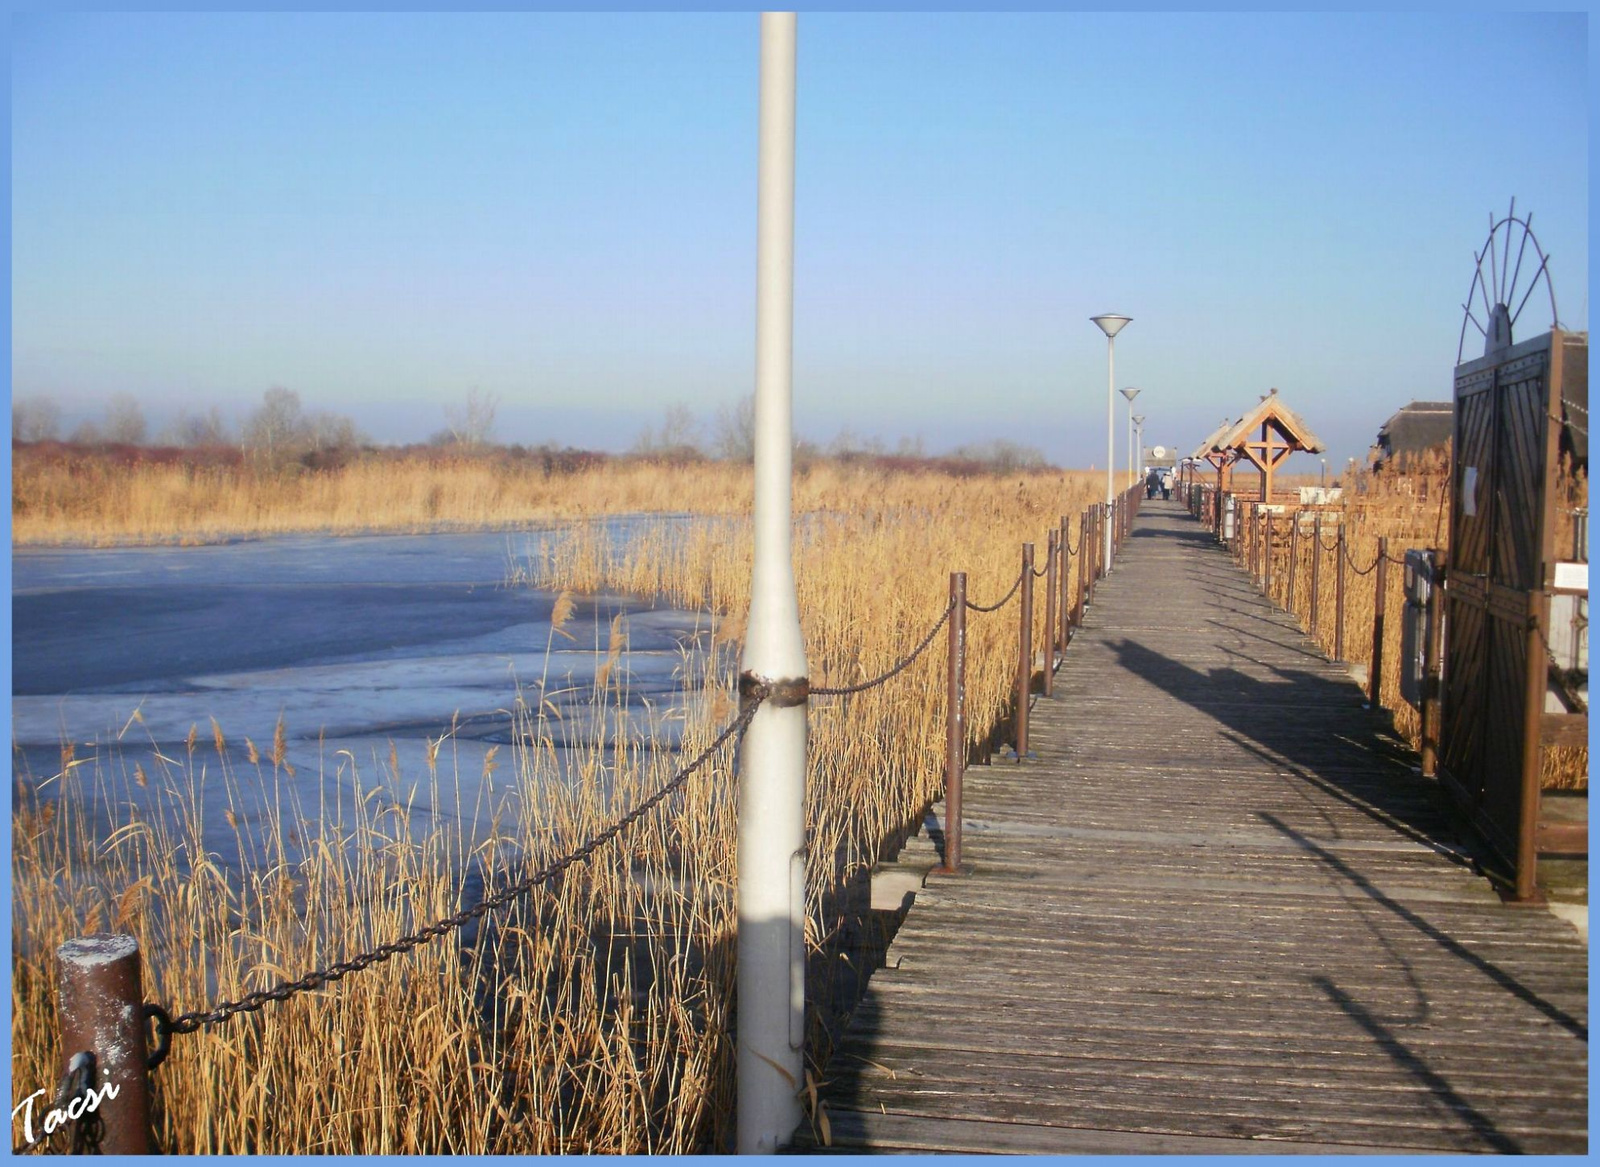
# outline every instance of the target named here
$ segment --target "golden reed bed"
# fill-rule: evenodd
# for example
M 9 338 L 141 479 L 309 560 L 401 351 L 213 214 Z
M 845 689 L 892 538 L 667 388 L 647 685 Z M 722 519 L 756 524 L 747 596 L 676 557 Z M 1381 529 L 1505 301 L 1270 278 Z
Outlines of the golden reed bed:
M 174 1041 L 172 1058 L 155 1073 L 159 1145 L 174 1152 L 668 1152 L 723 1148 L 731 1131 L 734 776 L 723 756 L 637 829 L 551 889 L 502 914 L 470 944 L 454 935 L 334 985 Z M 457 786 L 449 739 L 441 739 L 426 774 L 402 773 L 396 759 L 325 756 L 314 780 L 290 775 L 283 734 L 270 746 L 231 740 L 197 708 L 195 733 L 175 755 L 82 763 L 67 750 L 46 798 L 24 797 L 13 818 L 13 1103 L 56 1078 L 53 950 L 65 939 L 102 928 L 132 932 L 146 954 L 147 998 L 187 1010 L 269 986 L 455 910 L 474 860 L 504 881 L 604 826 L 671 775 L 679 756 L 622 732 L 627 620 L 614 624 L 592 700 L 592 734 L 574 782 L 560 780 L 551 715 L 530 678 L 515 711 L 521 729 L 486 801 L 438 818 L 411 811 L 415 802 L 449 808 Z M 987 603 L 1011 587 L 1024 539 L 1044 546 L 1046 531 L 1099 496 L 1099 475 L 1044 473 L 965 477 L 821 465 L 796 481 L 796 507 L 810 513 L 795 546 L 811 675 L 822 684 L 863 680 L 893 663 L 944 610 L 949 570 L 969 571 L 969 596 Z M 456 467 L 412 483 L 362 469 L 292 493 L 280 513 L 259 488 L 161 475 L 118 485 L 126 499 L 33 504 L 76 540 L 187 537 L 182 523 L 204 512 L 201 533 L 418 525 L 435 493 L 438 516 L 461 522 L 523 522 L 533 498 L 547 515 L 683 510 L 732 517 L 749 507 L 748 470 L 635 466 L 471 488 L 477 469 Z M 849 991 L 860 913 L 847 894 L 935 796 L 943 776 L 943 651 L 932 651 L 891 685 L 857 697 L 814 702 L 807 815 L 812 857 L 807 940 L 813 955 L 811 1050 L 825 1056 L 832 995 Z M 579 522 L 542 563 L 515 565 L 527 580 L 567 588 L 622 588 L 709 610 L 717 641 L 736 640 L 748 586 L 749 534 L 740 519 L 652 528 L 625 552 Z M 1005 712 L 1015 662 L 1016 604 L 970 621 L 969 722 L 976 743 Z M 692 706 L 684 749 L 697 750 L 735 711 L 727 671 L 705 668 L 687 681 L 705 698 Z M 224 872 L 203 839 L 238 830 L 245 874 Z M 454 820 L 494 824 L 474 856 Z

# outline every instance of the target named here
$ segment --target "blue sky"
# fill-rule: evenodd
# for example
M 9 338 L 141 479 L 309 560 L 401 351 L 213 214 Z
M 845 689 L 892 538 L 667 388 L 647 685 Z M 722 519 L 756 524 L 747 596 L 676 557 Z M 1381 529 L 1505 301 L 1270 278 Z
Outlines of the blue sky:
M 799 431 L 825 441 L 838 431 L 922 436 L 931 449 L 995 437 L 1016 437 L 1073 466 L 1104 465 L 1105 342 L 1087 316 L 1113 310 L 1135 317 L 1117 344 L 1117 384 L 1139 386 L 1150 439 L 1188 447 L 1275 385 L 1342 459 L 1365 451 L 1382 419 L 1410 398 L 1447 398 L 1474 252 L 1513 194 L 1550 255 L 1562 323 L 1587 328 L 1588 24 L 1582 14 L 876 15 L 804 13 L 799 22 L 795 401 Z M 77 15 L 22 18 L 12 31 L 13 393 L 56 396 L 68 421 L 98 414 L 112 392 L 136 394 L 156 424 L 176 407 L 216 404 L 238 419 L 274 384 L 296 389 L 308 407 L 348 412 L 379 441 L 420 440 L 473 388 L 500 397 L 500 438 L 622 448 L 674 402 L 708 416 L 750 390 L 753 376 L 757 17 L 753 15 Z M 1548 308 L 1533 300 L 1518 331 L 1548 326 Z

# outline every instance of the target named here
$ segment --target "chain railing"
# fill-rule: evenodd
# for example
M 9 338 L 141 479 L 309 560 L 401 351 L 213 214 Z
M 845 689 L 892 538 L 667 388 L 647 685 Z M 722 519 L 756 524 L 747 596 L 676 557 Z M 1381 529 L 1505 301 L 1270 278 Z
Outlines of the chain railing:
M 1023 544 L 1022 565 L 1009 590 L 994 604 L 978 604 L 966 599 L 966 573 L 952 573 L 949 601 L 919 641 L 890 668 L 865 681 L 841 685 L 811 685 L 805 680 L 784 682 L 782 688 L 747 677 L 741 678 L 739 712 L 695 757 L 613 823 L 522 878 L 460 910 L 369 949 L 232 1000 L 173 1015 L 167 1007 L 142 1000 L 137 945 L 128 937 L 105 938 L 128 944 L 118 963 L 95 957 L 85 962 L 88 988 L 62 1004 L 64 1045 L 93 1043 L 66 1040 L 67 1032 L 104 1034 L 132 1026 L 125 1049 L 74 1049 L 54 1104 L 71 1122 L 73 1151 L 137 1152 L 149 1149 L 149 1090 L 144 1076 L 167 1060 L 174 1036 L 188 1035 L 330 985 L 443 937 L 556 881 L 572 868 L 586 863 L 680 790 L 720 752 L 740 740 L 763 703 L 772 697 L 793 704 L 815 697 L 848 697 L 884 686 L 910 669 L 927 651 L 943 628 L 949 631 L 945 794 L 944 871 L 961 870 L 961 790 L 967 751 L 965 700 L 966 615 L 996 613 L 1020 596 L 1017 678 L 1013 699 L 1013 741 L 1017 762 L 1027 758 L 1027 716 L 1033 682 L 1034 646 L 1033 581 L 1045 578 L 1045 686 L 1093 599 L 1096 580 L 1105 577 L 1104 533 L 1109 527 L 1116 547 L 1127 537 L 1138 503 L 1134 486 L 1109 505 L 1096 503 L 1079 514 L 1077 546 L 1070 539 L 1071 525 L 1063 515 L 1060 534 L 1051 531 L 1044 568 L 1034 567 L 1032 544 Z M 113 1091 L 103 1084 L 136 1071 L 139 1090 Z M 50 1139 L 43 1135 L 12 1148 L 18 1154 L 48 1149 Z M 1076 595 L 1068 604 L 1068 578 L 1074 556 L 1078 561 Z M 107 979 L 106 968 L 131 969 L 131 977 Z M 133 1063 L 111 1065 L 121 1053 L 134 1057 Z M 72 944 L 102 943 L 99 937 L 63 945 L 62 956 Z

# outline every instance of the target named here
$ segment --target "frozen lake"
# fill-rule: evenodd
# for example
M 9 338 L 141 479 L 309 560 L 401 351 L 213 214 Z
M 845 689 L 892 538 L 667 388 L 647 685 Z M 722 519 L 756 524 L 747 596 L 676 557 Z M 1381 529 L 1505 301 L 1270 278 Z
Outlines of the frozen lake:
M 625 708 L 634 727 L 670 737 L 681 722 L 680 680 L 706 622 L 703 615 L 650 608 L 619 596 L 580 597 L 564 638 L 550 628 L 555 593 L 506 584 L 511 566 L 539 556 L 550 531 L 409 536 L 283 537 L 196 548 L 24 549 L 13 553 L 13 798 L 24 784 L 49 784 L 62 769 L 63 745 L 94 771 L 127 775 L 138 761 L 149 772 L 156 753 L 181 760 L 193 726 L 202 752 L 214 759 L 211 720 L 216 720 L 241 771 L 247 736 L 266 757 L 281 717 L 296 785 L 308 788 L 351 761 L 371 783 L 393 768 L 411 779 L 426 773 L 429 743 L 457 727 L 438 755 L 440 770 L 476 786 L 487 752 L 497 746 L 503 782 L 519 688 L 530 707 L 545 699 L 563 715 L 550 721 L 557 739 L 587 726 L 594 672 L 604 657 L 614 615 L 626 613 L 627 647 L 616 674 L 626 680 Z M 426 790 L 411 789 L 411 806 L 439 814 L 454 813 L 457 790 L 449 791 L 449 806 L 427 807 Z M 611 534 L 626 538 L 629 520 L 614 520 Z

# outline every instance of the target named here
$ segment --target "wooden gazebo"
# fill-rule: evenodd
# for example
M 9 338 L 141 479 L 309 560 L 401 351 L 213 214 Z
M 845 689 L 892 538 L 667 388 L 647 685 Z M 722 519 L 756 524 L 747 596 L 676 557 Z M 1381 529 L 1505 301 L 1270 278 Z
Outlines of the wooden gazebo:
M 1227 489 L 1228 483 L 1226 479 L 1228 470 L 1240 455 L 1236 450 L 1222 444 L 1222 440 L 1234 428 L 1235 423 L 1225 418 L 1222 423 L 1204 440 L 1190 457 L 1196 461 L 1203 460 L 1210 464 L 1217 472 L 1217 489 L 1219 493 Z
M 1274 387 L 1258 404 L 1214 442 L 1217 447 L 1234 452 L 1236 459 L 1250 461 L 1261 473 L 1261 502 L 1270 502 L 1273 470 L 1293 452 L 1321 453 L 1327 447 L 1283 401 Z

